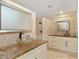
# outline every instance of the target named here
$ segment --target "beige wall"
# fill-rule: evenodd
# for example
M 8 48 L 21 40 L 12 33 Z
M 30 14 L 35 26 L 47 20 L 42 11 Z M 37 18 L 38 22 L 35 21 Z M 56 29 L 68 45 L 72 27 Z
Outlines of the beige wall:
M 55 16 L 51 18 L 46 18 L 45 20 L 44 22 L 46 23 L 45 24 L 49 24 L 48 25 L 44 25 L 44 27 L 48 28 L 44 30 L 46 31 L 45 32 L 49 35 L 57 34 L 61 34 L 62 35 L 64 33 L 58 32 L 56 30 L 56 22 L 58 21 L 62 21 L 69 20 L 70 22 L 70 31 L 71 35 L 74 35 L 76 33 L 77 35 L 77 24 L 76 13 L 74 11 L 73 13 L 63 14 L 64 15 Z M 46 22 L 45 21 L 46 21 L 47 19 L 47 22 Z

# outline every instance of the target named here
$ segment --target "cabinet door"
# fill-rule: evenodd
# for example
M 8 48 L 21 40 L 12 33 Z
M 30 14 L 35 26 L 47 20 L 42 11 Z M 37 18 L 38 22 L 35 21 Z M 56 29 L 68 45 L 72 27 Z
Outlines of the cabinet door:
M 65 38 L 61 37 L 58 37 L 58 49 L 62 50 L 66 50 L 67 43 Z
M 58 49 L 70 52 L 77 53 L 77 38 L 65 37 L 58 37 Z
M 69 38 L 68 43 L 68 47 L 67 47 L 69 52 L 77 53 L 77 38 Z
M 51 48 L 57 48 L 57 37 L 55 36 L 49 36 L 48 46 Z
M 40 47 L 39 48 L 37 52 L 36 50 L 36 53 L 33 57 L 32 59 L 45 59 L 45 57 L 47 53 L 47 44 L 45 44 Z

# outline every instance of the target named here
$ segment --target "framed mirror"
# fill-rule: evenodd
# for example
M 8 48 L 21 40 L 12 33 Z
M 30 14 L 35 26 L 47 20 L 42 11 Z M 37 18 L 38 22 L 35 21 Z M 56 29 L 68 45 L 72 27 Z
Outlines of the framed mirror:
M 14 31 L 28 31 L 26 30 L 31 31 L 32 27 L 32 14 L 27 12 L 28 11 L 23 10 L 19 8 L 16 8 L 16 7 L 5 4 L 1 3 L 1 13 L 0 26 L 0 30 L 6 32 L 7 31 L 11 31 L 9 32 Z
M 57 31 L 66 31 L 64 32 L 69 31 L 70 31 L 70 21 L 57 21 L 56 23 L 57 27 Z

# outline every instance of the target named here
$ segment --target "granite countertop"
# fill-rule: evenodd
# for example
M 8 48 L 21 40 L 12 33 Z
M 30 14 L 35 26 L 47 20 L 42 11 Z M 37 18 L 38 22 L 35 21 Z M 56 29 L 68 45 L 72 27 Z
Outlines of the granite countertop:
M 47 35 L 49 36 L 53 36 L 64 37 L 68 37 L 77 38 L 77 36 L 71 36 L 59 35 Z
M 3 51 L 7 52 L 8 58 L 9 59 L 15 59 L 20 56 L 23 55 L 23 54 L 28 52 L 37 47 L 47 42 L 48 41 L 40 40 L 33 40 L 32 42 L 26 45 L 22 45 L 14 44 L 9 45 L 2 48 L 0 48 L 0 51 Z

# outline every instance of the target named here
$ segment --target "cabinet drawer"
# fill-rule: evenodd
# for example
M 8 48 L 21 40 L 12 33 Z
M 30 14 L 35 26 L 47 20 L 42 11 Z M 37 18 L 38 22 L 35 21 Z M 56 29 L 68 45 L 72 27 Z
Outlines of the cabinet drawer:
M 49 41 L 52 42 L 58 42 L 54 40 L 51 40 L 53 41 Z
M 47 43 L 52 44 L 54 44 L 58 42 L 56 41 L 50 41 Z
M 51 39 L 53 40 L 48 40 L 49 43 L 52 43 L 57 42 L 57 39 Z
M 57 48 L 57 42 L 52 42 L 48 44 L 48 47 L 53 48 Z
M 53 48 L 57 48 L 57 45 L 50 45 L 47 47 Z
M 49 42 L 48 45 L 57 45 L 57 42 Z

